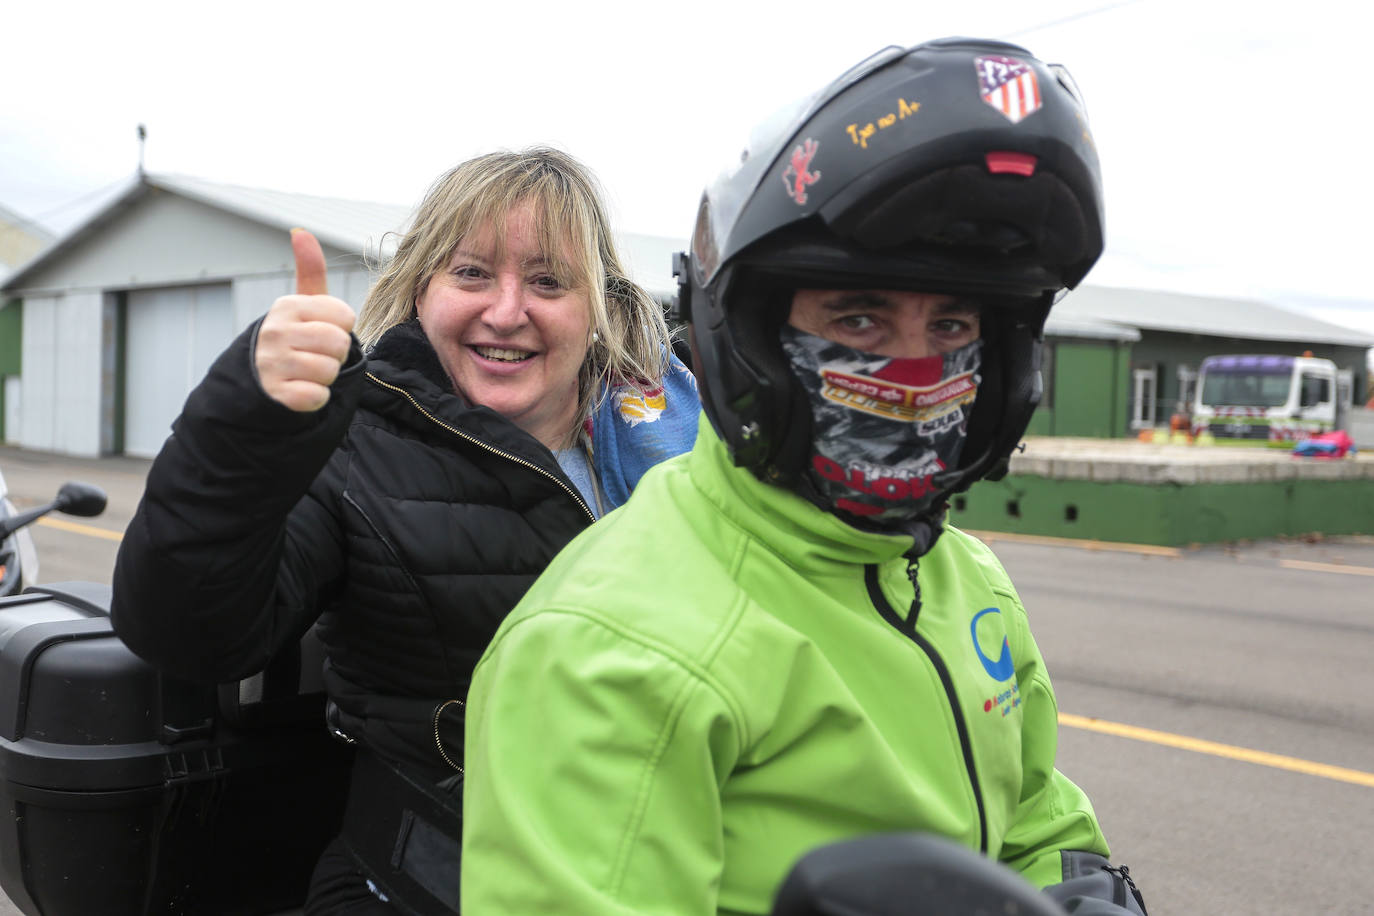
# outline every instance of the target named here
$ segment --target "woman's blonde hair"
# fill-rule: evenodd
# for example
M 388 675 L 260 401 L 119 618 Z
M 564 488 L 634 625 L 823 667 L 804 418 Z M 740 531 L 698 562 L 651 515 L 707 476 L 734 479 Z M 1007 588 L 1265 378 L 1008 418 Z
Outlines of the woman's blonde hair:
M 517 152 L 494 152 L 463 162 L 437 179 L 426 194 L 394 255 L 384 266 L 361 311 L 355 331 L 365 349 L 372 347 L 385 331 L 416 316 L 416 304 L 433 276 L 445 269 L 455 248 L 471 234 L 495 227 L 498 258 L 501 253 L 500 229 L 516 208 L 531 203 L 541 254 L 562 287 L 586 292 L 590 304 L 592 340 L 579 377 L 578 423 L 590 414 L 604 381 L 627 382 L 656 388 L 666 371 L 670 335 L 659 304 L 630 278 L 619 257 L 598 183 L 584 166 L 566 153 L 551 148 L 533 148 Z

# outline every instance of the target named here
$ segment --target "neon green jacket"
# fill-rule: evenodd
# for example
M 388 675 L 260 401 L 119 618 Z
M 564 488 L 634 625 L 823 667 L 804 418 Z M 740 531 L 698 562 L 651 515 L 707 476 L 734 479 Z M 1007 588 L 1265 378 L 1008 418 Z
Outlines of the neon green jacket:
M 803 853 L 830 841 L 878 832 L 919 830 L 943 834 L 1008 863 L 1041 887 L 1062 880 L 1059 850 L 1109 852 L 1087 797 L 1054 768 L 1058 708 L 1020 601 L 1000 563 L 980 541 L 951 528 L 918 563 L 923 606 L 913 622 L 905 537 L 865 533 L 734 466 L 705 419 L 694 451 L 650 471 L 628 503 L 574 539 L 511 614 L 477 667 L 467 706 L 462 905 L 465 914 L 764 914 L 787 871 Z

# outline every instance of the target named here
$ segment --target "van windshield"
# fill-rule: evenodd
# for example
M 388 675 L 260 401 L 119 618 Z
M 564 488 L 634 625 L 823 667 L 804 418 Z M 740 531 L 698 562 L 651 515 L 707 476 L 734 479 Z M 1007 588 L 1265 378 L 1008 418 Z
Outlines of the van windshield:
M 1203 380 L 1200 401 L 1205 406 L 1260 407 L 1269 408 L 1282 406 L 1287 403 L 1291 385 L 1291 372 L 1256 371 L 1247 369 L 1218 367 L 1207 371 Z

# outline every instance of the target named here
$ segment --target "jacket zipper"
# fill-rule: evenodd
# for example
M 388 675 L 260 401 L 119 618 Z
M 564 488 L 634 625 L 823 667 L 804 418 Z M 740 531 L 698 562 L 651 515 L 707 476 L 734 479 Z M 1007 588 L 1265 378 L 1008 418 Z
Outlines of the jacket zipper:
M 497 448 L 461 431 L 437 418 L 419 404 L 409 392 L 399 387 L 383 381 L 369 371 L 367 376 L 374 384 L 397 393 L 409 401 L 418 412 L 435 424 L 462 439 L 491 453 L 526 467 L 540 474 L 558 485 L 576 502 L 590 520 L 595 521 L 595 516 L 579 494 L 556 476 L 535 464 Z
M 935 668 L 943 685 L 960 740 L 964 761 L 977 807 L 980 852 L 987 856 L 988 849 L 985 804 L 976 771 L 968 728 L 948 668 L 929 641 L 916 632 L 916 621 L 919 611 L 917 601 L 913 603 L 908 619 L 901 619 L 880 589 L 877 564 L 867 564 L 863 575 L 870 599 L 883 619 L 908 638 L 924 652 Z
M 469 443 L 508 460 L 533 470 L 555 483 L 571 497 L 591 521 L 595 522 L 595 516 L 588 507 L 582 497 L 560 479 L 537 465 L 495 447 L 457 429 L 434 416 L 419 404 L 409 392 L 399 387 L 383 381 L 369 371 L 366 377 L 380 387 L 394 392 L 402 396 L 423 416 L 438 426 Z M 433 721 L 434 741 L 441 757 L 460 774 L 464 774 L 464 768 L 449 757 L 442 745 L 439 732 L 439 721 L 442 711 L 450 705 L 458 704 L 460 709 L 466 707 L 463 699 L 453 699 L 443 703 L 436 708 Z
M 441 704 L 436 708 L 433 719 L 433 730 L 435 743 L 441 757 L 459 774 L 464 774 L 464 767 L 452 760 L 444 749 L 439 730 L 439 725 L 441 714 L 448 706 L 456 704 L 465 713 L 465 699 L 451 699 Z

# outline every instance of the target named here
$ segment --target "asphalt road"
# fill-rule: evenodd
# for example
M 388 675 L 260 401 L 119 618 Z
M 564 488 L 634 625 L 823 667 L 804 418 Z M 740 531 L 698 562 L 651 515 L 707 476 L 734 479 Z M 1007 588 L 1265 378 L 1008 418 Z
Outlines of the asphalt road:
M 1030 542 L 991 534 L 989 540 L 1017 583 L 1057 688 L 1061 711 L 1060 768 L 1089 792 L 1113 847 L 1114 859 L 1131 865 L 1154 914 L 1352 914 L 1373 912 L 1365 880 L 1374 811 L 1374 538 L 1263 542 L 1172 551 L 1089 549 L 1081 545 Z M 118 538 L 134 509 L 149 462 L 131 459 L 73 460 L 0 447 L 0 464 L 17 502 L 28 507 L 50 499 L 64 479 L 82 479 L 105 487 L 111 496 L 108 511 L 96 519 L 54 519 L 33 529 L 46 580 L 109 581 Z M 0 916 L 18 912 L 0 900 Z

